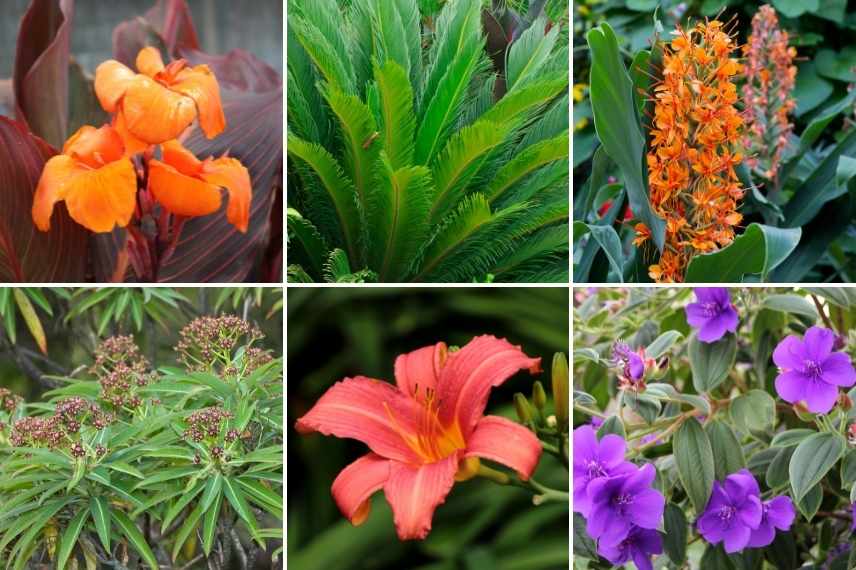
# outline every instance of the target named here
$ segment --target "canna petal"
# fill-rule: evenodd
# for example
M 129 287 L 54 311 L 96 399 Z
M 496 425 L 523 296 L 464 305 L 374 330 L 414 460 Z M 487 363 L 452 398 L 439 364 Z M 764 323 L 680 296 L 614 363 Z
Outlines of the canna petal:
M 146 150 L 150 145 L 145 141 L 137 137 L 128 130 L 124 113 L 120 105 L 117 113 L 114 116 L 112 124 L 113 128 L 123 141 L 126 157 L 130 157 Z
M 224 187 L 228 191 L 229 199 L 226 214 L 228 221 L 244 234 L 248 228 L 252 195 L 251 179 L 248 170 L 237 159 L 224 157 L 210 161 L 206 161 L 200 176 L 205 181 L 220 187 Z
M 58 155 L 51 158 L 46 162 L 36 189 L 32 209 L 32 216 L 34 224 L 42 231 L 48 231 L 50 227 L 50 220 L 55 204 L 64 199 L 69 185 L 74 178 L 89 170 L 70 157 L 65 155 Z
M 389 477 L 390 469 L 390 461 L 372 453 L 368 453 L 355 461 L 342 470 L 333 482 L 331 490 L 334 500 L 342 513 L 354 526 L 358 526 L 366 520 L 370 512 L 370 498 L 372 494 L 383 487 Z
M 203 164 L 192 152 L 187 149 L 177 140 L 164 142 L 161 146 L 163 161 L 173 167 L 181 173 L 188 176 L 197 176 L 202 172 Z
M 95 91 L 101 105 L 108 114 L 116 112 L 120 101 L 135 78 L 137 74 L 120 62 L 113 60 L 107 60 L 99 65 L 96 69 L 94 84 Z
M 191 98 L 197 105 L 200 126 L 208 139 L 214 138 L 224 130 L 226 123 L 221 101 L 219 87 L 216 78 L 207 65 L 203 64 L 192 68 L 186 68 L 179 73 L 175 83 L 171 84 L 170 88 Z
M 505 418 L 496 416 L 485 416 L 478 423 L 474 431 L 468 440 L 465 457 L 479 457 L 500 463 L 515 470 L 523 480 L 527 480 L 534 472 L 538 464 L 542 451 L 541 443 L 531 431 L 523 426 Z
M 153 78 L 158 73 L 164 70 L 165 66 L 159 50 L 153 46 L 149 46 L 144 48 L 138 53 L 135 64 L 138 71 L 143 74 Z
M 491 388 L 500 385 L 519 370 L 526 369 L 533 373 L 540 371 L 540 358 L 530 358 L 517 346 L 512 345 L 506 340 L 487 335 L 474 338 L 459 350 L 449 355 L 439 377 L 438 392 L 440 402 L 439 419 L 446 425 L 452 425 L 457 422 L 465 439 L 470 435 L 483 414 Z
M 419 390 L 436 390 L 438 377 L 447 357 L 447 347 L 445 343 L 440 342 L 435 345 L 421 348 L 398 356 L 395 362 L 395 376 L 398 387 L 404 394 L 415 396 Z
M 82 127 L 67 140 L 63 148 L 63 153 L 92 168 L 97 168 L 120 159 L 124 157 L 124 143 L 120 134 L 111 126 L 107 125 L 97 128 L 88 125 Z
M 149 188 L 158 202 L 168 211 L 173 214 L 192 217 L 206 215 L 216 212 L 221 207 L 221 194 L 217 186 L 190 176 L 182 174 L 172 166 L 152 158 L 149 162 L 149 175 L 148 180 Z
M 70 181 L 65 192 L 65 201 L 70 215 L 75 221 L 96 233 L 109 232 L 116 226 L 123 227 L 127 225 L 133 215 L 136 205 L 137 178 L 133 165 L 129 159 L 122 159 L 110 163 L 100 168 L 81 173 Z
M 177 138 L 196 118 L 196 105 L 192 99 L 169 89 L 144 75 L 137 75 L 128 87 L 122 103 L 127 130 L 136 137 L 150 144 L 159 144 Z
M 433 513 L 438 506 L 443 503 L 454 483 L 454 477 L 458 467 L 458 454 L 454 453 L 439 461 L 422 465 L 412 465 L 395 462 L 390 462 L 390 475 L 384 487 L 384 492 L 393 512 L 396 529 L 400 540 L 424 539 L 431 529 Z
M 415 432 L 420 410 L 418 403 L 408 398 L 389 383 L 360 376 L 343 380 L 330 387 L 310 410 L 296 422 L 296 430 L 305 433 L 314 431 L 341 438 L 352 438 L 363 442 L 380 456 L 399 462 L 421 463 L 421 459 L 407 444 L 403 437 Z

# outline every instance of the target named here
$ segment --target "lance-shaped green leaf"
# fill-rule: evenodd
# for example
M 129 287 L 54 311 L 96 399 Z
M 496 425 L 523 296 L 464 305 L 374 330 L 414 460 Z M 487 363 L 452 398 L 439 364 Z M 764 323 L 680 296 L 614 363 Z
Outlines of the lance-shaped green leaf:
M 100 540 L 106 551 L 110 553 L 111 521 L 111 509 L 107 500 L 103 497 L 92 497 L 90 501 L 89 507 L 96 530 Z
M 115 522 L 122 533 L 128 540 L 132 548 L 139 554 L 152 570 L 159 570 L 159 565 L 157 559 L 142 534 L 133 521 L 128 518 L 126 514 L 119 510 L 112 510 L 112 517 Z
M 239 517 L 246 525 L 251 535 L 261 544 L 264 544 L 259 535 L 259 530 L 257 521 L 238 483 L 233 479 L 228 477 L 224 478 L 223 489 L 226 497 Z
M 59 550 L 57 554 L 56 564 L 59 570 L 64 570 L 82 529 L 87 519 L 88 511 L 86 508 L 81 508 L 75 516 L 69 523 L 61 538 Z
M 809 437 L 800 442 L 791 458 L 789 468 L 790 483 L 795 501 L 799 503 L 814 486 L 818 484 L 843 454 L 846 449 L 846 442 L 840 434 L 829 432 L 822 432 Z
M 713 451 L 706 432 L 696 418 L 688 418 L 678 429 L 673 438 L 673 448 L 675 460 L 681 482 L 694 507 L 696 514 L 699 515 L 704 511 L 711 493 L 715 474 Z

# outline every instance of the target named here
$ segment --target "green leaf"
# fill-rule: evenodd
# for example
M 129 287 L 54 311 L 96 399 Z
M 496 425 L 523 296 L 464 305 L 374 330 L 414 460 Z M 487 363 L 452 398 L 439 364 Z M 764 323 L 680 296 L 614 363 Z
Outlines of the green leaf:
M 808 491 L 803 498 L 796 502 L 796 506 L 805 519 L 810 522 L 817 512 L 823 499 L 823 493 L 821 484 L 817 484 Z
M 746 467 L 746 462 L 741 445 L 730 426 L 723 421 L 714 419 L 707 422 L 704 427 L 709 439 L 714 458 L 715 476 L 717 480 L 722 481 L 728 476 Z
M 379 97 L 381 114 L 380 134 L 382 143 L 393 169 L 412 165 L 414 154 L 414 141 L 416 125 L 416 117 L 413 105 L 414 94 L 405 69 L 394 61 L 388 60 L 381 66 L 374 64 L 374 75 Z M 392 2 L 385 2 L 384 5 L 392 5 Z
M 626 439 L 626 434 L 625 429 L 619 417 L 614 415 L 604 420 L 597 432 L 598 439 L 600 439 L 607 435 L 612 434 L 619 435 L 622 439 Z
M 795 18 L 807 12 L 814 12 L 819 8 L 818 0 L 772 0 L 772 3 L 777 10 L 783 15 L 789 18 Z
M 737 351 L 736 335 L 728 334 L 718 341 L 711 343 L 703 342 L 698 339 L 697 335 L 693 334 L 689 341 L 688 351 L 694 387 L 698 393 L 709 393 L 726 379 L 734 364 Z
M 251 535 L 261 544 L 264 542 L 258 537 L 258 523 L 253 513 L 236 480 L 228 477 L 224 478 L 223 487 L 226 497 L 239 517 L 246 525 Z
M 805 287 L 804 290 L 814 295 L 819 295 L 831 303 L 846 309 L 856 305 L 856 289 L 848 287 Z
M 673 440 L 673 448 L 675 460 L 680 480 L 695 509 L 698 516 L 704 511 L 711 493 L 715 474 L 713 451 L 708 436 L 697 419 L 691 417 L 682 424 L 675 433 Z
M 296 210 L 292 208 L 287 208 L 287 222 L 289 235 L 294 237 L 302 245 L 312 271 L 314 275 L 319 276 L 323 273 L 323 264 L 329 250 L 327 243 L 316 227 L 312 222 L 305 218 Z M 224 289 L 224 293 L 228 293 L 230 289 Z
M 199 521 L 203 513 L 201 502 L 194 509 L 186 518 L 177 532 L 175 538 L 171 554 L 173 562 L 176 561 L 184 544 L 197 527 Z
M 554 26 L 545 35 L 546 18 L 541 17 L 532 23 L 509 48 L 506 65 L 506 82 L 508 90 L 511 91 L 524 84 L 531 78 L 535 76 L 548 60 L 558 37 L 560 26 Z
M 107 552 L 110 552 L 111 522 L 111 509 L 107 500 L 102 497 L 92 497 L 89 506 L 97 533 L 102 544 Z
M 614 273 L 621 282 L 623 282 L 623 257 L 621 242 L 615 229 L 610 225 L 586 224 L 593 238 L 604 252 Z
M 716 252 L 694 256 L 690 262 L 685 278 L 687 282 L 711 283 L 724 282 L 741 282 L 746 275 L 760 274 L 762 280 L 766 280 L 768 274 L 780 264 L 796 247 L 802 235 L 801 228 L 786 229 L 751 223 L 745 232 L 739 236 L 728 246 Z
M 205 485 L 203 495 L 200 502 L 202 506 L 203 511 L 207 511 L 211 505 L 221 494 L 223 483 L 223 475 L 218 472 L 214 476 L 209 478 Z
M 513 185 L 543 166 L 552 162 L 568 158 L 569 134 L 567 130 L 555 137 L 540 141 L 526 148 L 505 164 L 495 174 L 486 191 L 486 195 L 491 203 L 499 203 Z
M 814 430 L 802 428 L 797 428 L 778 433 L 774 437 L 770 443 L 771 447 L 781 447 L 794 446 L 807 437 L 817 432 Z
M 112 517 L 118 526 L 122 533 L 128 540 L 131 545 L 140 555 L 152 570 L 159 570 L 159 564 L 154 554 L 142 534 L 134 523 L 128 518 L 126 514 L 119 510 L 111 510 Z
M 645 349 L 646 356 L 654 359 L 658 358 L 667 352 L 678 340 L 682 339 L 684 335 L 680 331 L 674 330 L 670 330 L 662 333 Z
M 221 507 L 223 495 L 218 493 L 216 499 L 210 508 L 206 508 L 203 523 L 203 548 L 206 556 L 210 556 L 211 549 L 212 549 Z
M 663 550 L 674 563 L 679 566 L 683 565 L 686 559 L 687 542 L 688 532 L 688 524 L 683 509 L 674 504 L 668 503 L 664 512 L 664 521 Z
M 775 419 L 775 401 L 770 394 L 762 390 L 751 390 L 732 401 L 729 412 L 733 421 L 738 428 L 745 431 L 762 431 L 772 426 Z
M 789 480 L 789 467 L 790 461 L 795 450 L 795 446 L 781 447 L 778 453 L 768 467 L 765 475 L 765 479 L 768 487 L 775 488 L 787 484 Z
M 65 531 L 62 536 L 59 550 L 57 556 L 56 562 L 58 570 L 64 570 L 68 560 L 77 542 L 78 537 L 87 519 L 88 511 L 86 508 L 81 508 L 75 516 L 69 523 Z
M 645 143 L 640 127 L 634 100 L 632 82 L 624 66 L 615 34 L 606 22 L 588 32 L 587 39 L 591 53 L 590 93 L 596 131 L 605 151 L 619 166 L 628 194 L 632 211 L 651 231 L 653 241 L 662 252 L 665 241 L 665 221 L 655 214 L 650 205 L 646 176 L 643 166 Z
M 805 439 L 798 445 L 790 461 L 789 474 L 794 499 L 799 503 L 813 487 L 818 484 L 843 454 L 846 448 L 846 442 L 840 434 L 828 432 L 816 434 Z
M 45 333 L 37 314 L 29 299 L 25 294 L 23 290 L 19 288 L 12 288 L 14 298 L 24 320 L 24 321 L 42 353 L 47 354 L 47 343 Z
M 815 306 L 804 297 L 799 295 L 791 294 L 774 294 L 766 296 L 762 302 L 762 307 L 787 313 L 799 314 L 807 317 L 812 321 L 818 320 L 818 314 Z

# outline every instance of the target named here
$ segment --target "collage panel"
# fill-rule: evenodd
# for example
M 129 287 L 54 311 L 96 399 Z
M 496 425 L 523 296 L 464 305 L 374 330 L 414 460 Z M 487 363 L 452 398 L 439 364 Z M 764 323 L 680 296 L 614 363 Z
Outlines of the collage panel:
M 288 322 L 287 373 L 288 566 L 294 570 L 494 569 L 551 570 L 569 567 L 569 503 L 568 288 L 291 288 L 287 289 Z
M 0 253 L 0 282 L 81 283 L 283 283 L 283 1 L 253 0 L 251 11 L 247 3 L 225 0 L 10 0 L 0 3 Z
M 856 57 L 850 30 L 854 14 L 847 2 L 626 0 L 615 2 L 575 0 L 573 55 L 573 169 L 574 234 L 573 281 L 578 284 L 595 283 L 852 283 L 856 277 L 856 134 L 854 117 Z
M 849 569 L 856 565 L 852 539 L 856 485 L 856 430 L 854 426 L 856 289 L 837 287 L 752 287 L 573 288 L 573 490 L 574 568 L 680 568 L 721 569 L 748 568 L 759 570 L 810 568 Z
M 0 567 L 12 569 L 113 569 L 255 570 L 284 568 L 284 461 L 283 294 L 282 288 L 6 288 L 0 290 Z
M 569 283 L 569 3 L 559 0 L 287 0 L 287 157 L 288 283 L 356 283 L 459 282 Z

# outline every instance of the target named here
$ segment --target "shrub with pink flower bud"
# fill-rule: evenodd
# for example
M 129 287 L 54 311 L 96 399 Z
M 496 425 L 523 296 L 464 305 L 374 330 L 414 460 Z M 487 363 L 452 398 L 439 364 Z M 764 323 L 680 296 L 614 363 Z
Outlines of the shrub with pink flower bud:
M 259 328 L 234 315 L 222 315 L 217 317 L 205 316 L 195 319 L 180 331 L 180 339 L 176 349 L 179 354 L 179 359 L 191 370 L 203 372 L 211 372 L 228 378 L 232 378 L 246 374 L 268 361 L 263 350 L 253 348 L 252 344 L 264 337 Z M 240 347 L 245 348 L 241 359 L 236 359 L 235 351 Z

